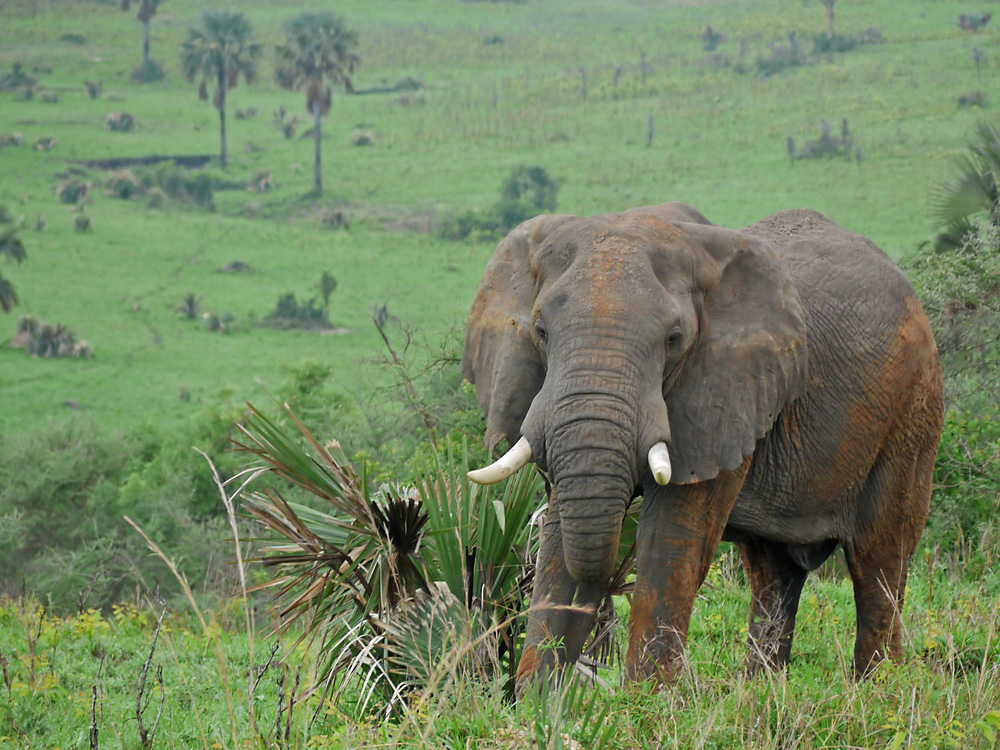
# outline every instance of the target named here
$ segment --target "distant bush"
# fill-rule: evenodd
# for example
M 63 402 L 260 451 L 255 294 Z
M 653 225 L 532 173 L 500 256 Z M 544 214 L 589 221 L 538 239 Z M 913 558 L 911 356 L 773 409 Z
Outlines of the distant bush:
M 987 101 L 987 97 L 986 93 L 980 90 L 976 90 L 959 95 L 957 99 L 958 108 L 968 108 L 972 107 L 985 108 Z
M 247 189 L 250 192 L 255 192 L 259 193 L 268 192 L 276 188 L 270 169 L 257 169 L 248 182 Z
M 0 91 L 14 91 L 25 88 L 32 88 L 37 85 L 38 79 L 29 75 L 25 72 L 21 63 L 14 63 L 11 72 L 0 77 Z
M 280 131 L 286 139 L 290 139 L 294 137 L 296 132 L 299 117 L 295 116 L 288 117 L 288 113 L 283 104 L 272 114 L 272 124 Z
M 259 325 L 284 329 L 328 329 L 332 327 L 321 304 L 316 297 L 311 297 L 303 303 L 299 302 L 294 292 L 289 292 L 280 296 L 274 310 L 260 320 Z
M 124 112 L 112 112 L 105 117 L 104 124 L 105 129 L 114 132 L 131 132 L 135 126 L 135 120 L 132 114 Z
M 85 233 L 93 230 L 93 224 L 91 218 L 83 211 L 81 206 L 79 212 L 78 210 L 74 217 L 74 229 L 78 232 Z
M 349 219 L 345 211 L 341 209 L 327 208 L 320 210 L 317 216 L 318 223 L 323 227 L 332 230 L 345 229 L 349 229 Z
M 75 335 L 71 330 L 60 324 L 54 325 L 40 322 L 32 316 L 25 316 L 18 321 L 17 334 L 9 346 L 16 348 L 24 348 L 30 355 L 45 358 L 90 358 L 93 353 L 87 341 L 77 341 Z
M 821 55 L 831 53 L 841 53 L 849 51 L 853 49 L 860 43 L 856 37 L 844 36 L 836 34 L 832 37 L 824 33 L 813 36 L 813 48 L 812 53 L 815 55 Z
M 559 184 L 550 177 L 543 167 L 522 165 L 514 168 L 501 186 L 501 199 L 488 211 L 468 211 L 443 220 L 440 232 L 444 238 L 453 240 L 470 239 L 474 241 L 493 240 L 508 232 L 520 223 L 541 213 L 555 211 Z
M 132 72 L 130 76 L 131 80 L 136 83 L 151 83 L 160 81 L 165 78 L 165 73 L 161 65 L 153 59 L 146 59 L 137 67 Z
M 137 177 L 129 169 L 123 169 L 111 176 L 108 180 L 105 189 L 105 194 L 109 196 L 125 200 L 129 200 L 144 194 L 145 190 Z
M 759 57 L 756 62 L 758 72 L 765 77 L 769 77 L 785 70 L 806 65 L 808 59 L 797 39 L 795 32 L 791 31 L 787 34 L 788 44 L 772 44 L 771 54 L 766 57 Z
M 352 144 L 356 146 L 369 146 L 374 145 L 374 139 L 372 133 L 369 131 L 363 131 L 357 128 L 352 132 L 351 139 Z
M 89 182 L 72 179 L 64 181 L 57 186 L 56 191 L 56 195 L 62 203 L 75 204 L 88 200 L 91 186 Z
M 140 180 L 144 189 L 158 188 L 169 197 L 180 202 L 194 204 L 214 211 L 214 195 L 215 181 L 211 175 L 203 171 L 192 171 L 185 168 L 178 168 L 165 162 L 142 173 Z
M 70 44 L 78 45 L 82 45 L 86 44 L 86 37 L 78 33 L 68 33 L 60 35 L 59 40 Z
M 7 134 L 0 134 L 0 149 L 10 146 L 19 146 L 23 144 L 24 138 L 20 131 Z

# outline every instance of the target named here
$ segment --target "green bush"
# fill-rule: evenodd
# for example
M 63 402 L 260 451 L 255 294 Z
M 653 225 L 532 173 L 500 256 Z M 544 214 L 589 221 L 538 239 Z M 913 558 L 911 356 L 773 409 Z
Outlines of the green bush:
M 82 416 L 48 423 L 27 434 L 0 442 L 0 571 L 0 595 L 17 595 L 23 589 L 34 593 L 58 614 L 84 606 L 107 610 L 113 604 L 129 597 L 137 587 L 158 588 L 168 601 L 180 596 L 180 585 L 160 560 L 150 555 L 145 540 L 123 520 L 128 515 L 174 560 L 198 592 L 208 592 L 221 581 L 229 594 L 230 573 L 224 567 L 231 556 L 230 531 L 219 495 L 205 461 L 191 446 L 198 446 L 214 457 L 224 478 L 235 472 L 237 459 L 227 452 L 233 414 L 207 412 L 189 428 L 165 440 L 148 432 L 124 433 L 98 430 Z
M 138 83 L 148 83 L 159 82 L 165 78 L 165 73 L 161 65 L 151 58 L 145 60 L 133 70 L 130 77 L 133 82 Z
M 1000 421 L 995 417 L 969 417 L 953 411 L 948 413 L 934 475 L 935 490 L 926 542 L 940 545 L 945 549 L 953 549 L 964 536 L 975 544 L 988 526 L 997 524 L 1000 519 Z
M 1000 401 L 1000 228 L 985 220 L 954 250 L 927 249 L 910 263 L 909 274 L 930 320 L 942 361 L 948 410 L 943 438 L 935 469 L 935 490 L 926 541 L 950 550 L 961 540 L 974 549 L 981 544 L 989 527 L 996 527 L 1000 516 L 1000 421 L 997 416 L 997 405 Z M 982 550 L 988 556 L 998 550 Z
M 214 211 L 214 190 L 217 186 L 217 181 L 206 171 L 191 171 L 165 162 L 144 172 L 140 179 L 143 189 L 149 191 L 156 187 L 172 199 L 183 203 L 196 205 Z
M 522 222 L 542 213 L 554 211 L 557 204 L 558 183 L 550 177 L 543 167 L 522 165 L 514 168 L 501 186 L 501 199 L 488 211 L 471 210 L 443 220 L 440 232 L 443 238 L 452 240 L 495 241 Z

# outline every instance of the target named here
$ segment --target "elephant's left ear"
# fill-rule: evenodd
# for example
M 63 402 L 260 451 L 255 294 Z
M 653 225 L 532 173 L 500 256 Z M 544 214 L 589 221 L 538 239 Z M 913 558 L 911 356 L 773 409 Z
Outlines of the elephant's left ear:
M 782 409 L 805 392 L 807 377 L 806 323 L 799 296 L 788 269 L 770 246 L 754 238 L 717 227 L 685 225 L 705 251 L 699 338 L 666 398 L 671 430 L 671 455 L 675 483 L 685 484 L 713 479 L 721 471 L 735 470 L 753 451 L 756 441 L 768 433 Z

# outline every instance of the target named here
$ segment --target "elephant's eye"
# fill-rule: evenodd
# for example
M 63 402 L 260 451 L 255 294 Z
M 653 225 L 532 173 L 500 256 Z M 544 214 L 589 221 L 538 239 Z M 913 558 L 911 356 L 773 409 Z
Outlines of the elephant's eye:
M 683 333 L 679 327 L 675 327 L 669 332 L 667 339 L 667 346 L 673 347 L 679 344 L 683 338 Z
M 547 342 L 548 334 L 545 326 L 540 319 L 535 322 L 535 330 L 538 337 L 539 341 L 543 343 Z

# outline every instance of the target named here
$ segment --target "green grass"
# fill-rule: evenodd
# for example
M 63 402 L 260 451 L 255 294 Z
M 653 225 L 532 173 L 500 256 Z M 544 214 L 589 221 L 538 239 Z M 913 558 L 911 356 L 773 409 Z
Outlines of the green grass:
M 257 169 L 270 169 L 277 189 L 269 193 L 218 192 L 214 214 L 170 204 L 159 210 L 106 197 L 98 186 L 88 209 L 94 232 L 75 233 L 69 207 L 55 200 L 55 186 L 82 160 L 157 154 L 217 154 L 218 115 L 179 74 L 179 44 L 201 5 L 171 0 L 152 22 L 153 56 L 166 67 L 165 82 L 142 86 L 128 79 L 141 54 L 140 25 L 112 4 L 37 1 L 7 7 L 0 35 L 0 73 L 16 63 L 53 70 L 37 74 L 42 90 L 58 93 L 59 102 L 18 102 L 13 92 L 0 92 L 0 133 L 21 132 L 26 144 L 0 151 L 0 201 L 26 220 L 27 263 L 3 269 L 19 290 L 22 313 L 67 325 L 91 344 L 97 356 L 89 362 L 32 361 L 19 351 L 0 349 L 0 381 L 5 385 L 0 434 L 14 434 L 77 401 L 103 426 L 179 423 L 195 407 L 178 399 L 182 387 L 197 400 L 217 396 L 256 400 L 282 382 L 284 366 L 311 359 L 329 363 L 342 390 L 363 399 L 385 376 L 366 364 L 382 347 L 369 318 L 371 307 L 388 302 L 390 313 L 433 338 L 462 324 L 491 246 L 458 244 L 395 228 L 494 203 L 502 181 L 517 164 L 538 164 L 560 182 L 559 212 L 592 214 L 680 198 L 721 224 L 737 228 L 786 207 L 808 205 L 869 236 L 898 258 L 931 233 L 926 204 L 933 185 L 945 176 L 978 112 L 957 109 L 957 94 L 976 88 L 995 96 L 995 61 L 977 79 L 970 55 L 974 43 L 1000 62 L 995 33 L 961 33 L 955 22 L 962 3 L 935 2 L 916 12 L 887 0 L 838 8 L 838 31 L 847 35 L 880 26 L 888 41 L 766 79 L 716 66 L 696 38 L 706 21 L 729 36 L 718 51 L 735 62 L 741 38 L 747 40 L 749 66 L 793 29 L 807 50 L 825 23 L 821 5 L 759 0 L 749 3 L 626 5 L 599 0 L 575 3 L 571 13 L 560 3 L 377 2 L 344 10 L 361 39 L 358 90 L 419 76 L 428 87 L 404 106 L 399 95 L 337 96 L 324 126 L 325 197 L 310 197 L 312 148 L 303 95 L 282 91 L 273 83 L 272 58 L 265 54 L 258 86 L 240 85 L 230 96 L 230 182 L 246 182 Z M 341 282 L 331 301 L 331 319 L 352 331 L 342 337 L 252 329 L 225 337 L 209 334 L 174 311 L 188 292 L 204 297 L 203 309 L 230 313 L 243 322 L 266 315 L 284 291 L 308 297 L 325 270 Z M 835 123 L 846 116 L 863 151 L 862 168 L 845 160 L 788 164 L 784 139 L 815 139 L 821 114 Z M 237 2 L 270 50 L 291 12 L 263 3 Z M 317 227 L 316 211 L 339 206 L 350 216 L 350 231 L 335 233 Z M 281 104 L 300 117 L 299 137 L 286 141 L 270 121 Z M 132 134 L 105 131 L 102 119 L 111 111 L 131 111 L 139 125 Z M 257 269 L 249 278 L 220 275 L 216 270 L 237 257 Z M 357 126 L 374 133 L 374 147 L 352 147 L 349 136 Z M 83 81 L 104 79 L 102 98 L 88 99 Z M 50 153 L 31 150 L 42 135 L 60 141 Z M 1 320 L 0 342 L 13 336 L 16 314 Z M 644 50 L 650 67 L 645 85 L 640 81 L 639 58 Z M 588 98 L 581 98 L 579 66 L 588 70 Z M 59 40 L 68 32 L 85 36 L 83 46 Z M 44 232 L 30 229 L 39 214 L 49 219 Z M 646 147 L 648 117 L 656 125 L 653 145 Z M 253 107 L 257 116 L 236 120 L 235 110 Z M 99 184 L 107 175 L 91 169 L 83 176 Z M 617 88 L 611 84 L 617 66 L 625 66 Z
M 608 706 L 612 748 L 846 748 L 995 748 L 1000 730 L 1000 581 L 995 574 L 973 584 L 943 562 L 915 566 L 906 614 L 905 663 L 884 666 L 869 680 L 855 684 L 849 677 L 854 618 L 850 582 L 831 574 L 811 578 L 803 594 L 791 672 L 746 679 L 742 676 L 748 595 L 732 551 L 713 570 L 697 604 L 689 642 L 688 666 L 675 686 L 654 695 L 645 684 L 598 696 L 599 706 Z M 5 662 L 4 684 L 0 685 L 0 747 L 87 747 L 94 687 L 98 688 L 97 724 L 102 746 L 140 747 L 135 716 L 139 679 L 155 633 L 158 610 L 122 605 L 106 618 L 92 611 L 63 619 L 43 614 L 31 602 L 0 602 L 0 654 Z M 263 671 L 275 639 L 262 629 L 248 637 L 238 605 L 219 612 L 203 627 L 192 614 L 168 613 L 147 680 L 145 726 L 153 725 L 160 697 L 154 678 L 156 666 L 163 666 L 164 710 L 156 746 L 220 748 L 279 747 L 274 731 L 278 708 L 278 677 L 284 673 L 286 697 L 301 663 L 302 688 L 308 681 L 313 657 L 298 649 Z M 293 709 L 290 748 L 405 747 L 526 747 L 535 721 L 581 738 L 590 729 L 575 710 L 559 721 L 552 710 L 542 717 L 524 701 L 515 706 L 504 702 L 500 683 L 471 683 L 445 671 L 431 698 L 411 701 L 411 710 L 390 722 L 352 712 L 350 701 L 321 706 L 318 694 Z M 254 702 L 259 735 L 251 730 L 247 677 L 252 664 L 261 675 Z M 286 636 L 277 655 L 285 655 L 294 641 Z M 615 672 L 602 675 L 615 684 Z

